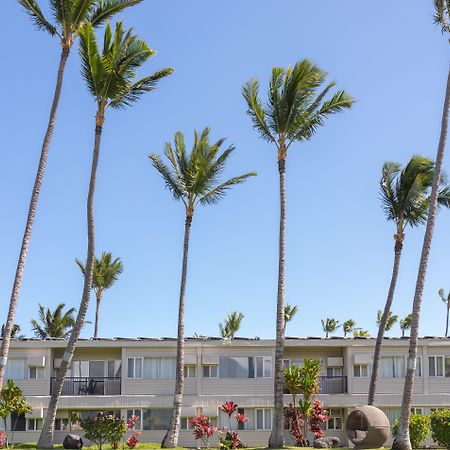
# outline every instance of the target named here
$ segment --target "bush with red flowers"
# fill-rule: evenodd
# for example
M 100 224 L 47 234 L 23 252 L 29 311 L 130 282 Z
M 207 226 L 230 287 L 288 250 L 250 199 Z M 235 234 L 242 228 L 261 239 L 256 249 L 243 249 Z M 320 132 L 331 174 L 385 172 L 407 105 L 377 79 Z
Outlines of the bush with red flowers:
M 194 428 L 194 436 L 196 440 L 201 440 L 206 448 L 210 448 L 210 444 L 209 439 L 217 432 L 217 427 L 213 426 L 209 418 L 203 415 L 198 416 L 189 420 L 189 425 Z

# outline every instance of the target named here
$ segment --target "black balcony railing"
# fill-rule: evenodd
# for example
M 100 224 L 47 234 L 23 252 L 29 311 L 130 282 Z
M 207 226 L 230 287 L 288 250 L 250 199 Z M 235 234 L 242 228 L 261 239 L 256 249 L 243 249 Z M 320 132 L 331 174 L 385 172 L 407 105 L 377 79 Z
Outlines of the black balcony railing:
M 347 393 L 347 376 L 320 376 L 320 387 L 319 394 L 338 394 Z
M 89 395 L 121 395 L 121 377 L 65 377 L 61 395 L 66 396 Z M 51 377 L 50 394 L 52 392 L 57 378 Z

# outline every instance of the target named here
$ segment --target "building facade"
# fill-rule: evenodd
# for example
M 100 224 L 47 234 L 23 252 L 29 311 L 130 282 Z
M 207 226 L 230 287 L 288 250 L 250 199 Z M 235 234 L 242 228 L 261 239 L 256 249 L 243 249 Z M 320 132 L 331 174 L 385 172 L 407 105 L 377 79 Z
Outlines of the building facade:
M 101 411 L 109 411 L 122 417 L 139 416 L 138 429 L 142 431 L 141 441 L 161 441 L 167 427 L 173 401 L 176 347 L 176 339 L 126 338 L 80 340 L 70 370 L 64 384 L 55 423 L 55 440 L 60 443 L 67 433 L 81 433 L 80 420 Z M 180 442 L 182 446 L 197 446 L 188 419 L 201 413 L 220 426 L 229 424 L 218 408 L 224 401 L 234 401 L 248 418 L 248 422 L 239 425 L 242 441 L 249 446 L 267 445 L 272 421 L 273 391 L 273 372 L 275 340 L 234 338 L 229 344 L 214 338 L 187 338 L 185 350 L 185 383 Z M 305 358 L 319 359 L 322 367 L 319 398 L 330 412 L 330 419 L 326 426 L 326 434 L 340 437 L 344 445 L 348 444 L 344 428 L 346 417 L 353 407 L 366 403 L 375 339 L 311 338 L 286 338 L 285 367 L 293 363 L 300 364 Z M 17 339 L 12 341 L 5 378 L 13 379 L 23 390 L 28 402 L 33 406 L 33 412 L 17 419 L 15 442 L 31 442 L 37 440 L 54 381 L 66 344 L 63 340 Z M 413 400 L 414 412 L 428 414 L 434 409 L 450 407 L 450 340 L 442 338 L 422 338 L 420 344 Z M 391 338 L 384 341 L 376 401 L 376 405 L 385 411 L 391 423 L 399 416 L 409 339 Z M 291 395 L 285 394 L 285 405 L 289 403 Z

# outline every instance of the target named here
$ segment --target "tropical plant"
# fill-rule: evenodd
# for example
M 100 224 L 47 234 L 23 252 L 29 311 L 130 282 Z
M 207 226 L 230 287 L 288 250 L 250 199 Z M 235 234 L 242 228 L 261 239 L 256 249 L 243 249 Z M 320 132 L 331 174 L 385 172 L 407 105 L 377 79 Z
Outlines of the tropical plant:
M 410 330 L 412 321 L 412 314 L 408 314 L 405 318 L 400 320 L 400 322 L 399 322 L 402 333 L 402 337 L 404 337 L 407 330 Z
M 238 424 L 245 424 L 248 420 L 245 414 L 237 412 L 238 413 L 234 414 L 238 409 L 238 404 L 232 401 L 227 401 L 222 404 L 219 409 L 227 415 L 229 419 L 228 427 L 224 427 L 220 432 L 223 437 L 219 439 L 219 448 L 221 449 L 228 450 L 246 447 L 241 440 L 237 431 L 233 431 L 232 420 L 233 413 Z
M 244 317 L 243 313 L 238 312 L 234 311 L 234 312 L 227 314 L 223 324 L 219 324 L 219 328 L 222 338 L 226 340 L 230 340 L 233 339 L 235 334 L 240 328 L 241 323 Z
M 45 172 L 49 149 L 54 129 L 59 101 L 62 89 L 65 66 L 71 49 L 84 24 L 88 22 L 94 27 L 98 27 L 117 12 L 138 3 L 143 0 L 50 0 L 52 20 L 45 17 L 39 5 L 37 0 L 19 0 L 20 4 L 29 15 L 37 30 L 41 30 L 59 38 L 61 46 L 61 53 L 56 82 L 48 123 L 43 142 L 39 161 L 31 196 L 26 223 L 14 279 L 5 330 L 0 349 L 0 388 L 1 390 L 9 350 L 11 334 L 13 329 L 15 314 L 19 298 L 31 236 L 37 208 L 39 196 Z
M 248 177 L 256 175 L 253 171 L 221 182 L 220 178 L 229 157 L 235 150 L 234 146 L 230 146 L 222 151 L 223 139 L 211 144 L 209 140 L 210 129 L 206 127 L 199 135 L 195 130 L 193 147 L 189 154 L 186 150 L 184 135 L 180 132 L 175 133 L 174 148 L 170 142 L 166 143 L 164 153 L 168 161 L 168 166 L 159 154 L 153 154 L 149 156 L 154 167 L 161 175 L 166 186 L 176 200 L 182 200 L 185 212 L 185 221 L 182 266 L 179 301 L 176 368 L 175 391 L 172 415 L 167 432 L 162 442 L 162 447 L 167 448 L 177 447 L 180 426 L 182 401 L 184 381 L 184 327 L 185 293 L 187 274 L 190 230 L 195 210 L 198 205 L 212 205 L 221 200 L 232 186 L 243 183 Z M 236 317 L 239 321 L 233 325 L 239 325 L 242 318 Z
M 325 332 L 325 337 L 328 338 L 329 334 L 333 334 L 341 325 L 340 325 L 339 321 L 336 320 L 332 318 L 328 318 L 325 320 L 321 320 L 322 327 L 324 332 Z
M 430 419 L 432 438 L 441 448 L 450 448 L 450 409 L 443 409 L 441 410 L 436 410 L 432 412 Z
M 395 225 L 394 244 L 394 260 L 391 278 L 385 305 L 380 319 L 375 347 L 373 356 L 372 371 L 368 395 L 368 405 L 374 405 L 384 333 L 389 320 L 399 271 L 401 255 L 407 227 L 413 228 L 426 223 L 427 213 L 430 202 L 430 191 L 435 170 L 435 165 L 433 161 L 423 156 L 414 155 L 402 170 L 401 165 L 393 162 L 384 162 L 380 184 L 380 188 L 382 208 L 388 221 L 392 221 Z M 446 206 L 450 206 L 450 190 L 447 186 L 440 190 L 440 203 Z
M 125 435 L 127 429 L 126 424 L 123 418 L 110 414 L 104 412 L 100 412 L 95 416 L 87 419 L 81 422 L 81 426 L 85 433 L 85 437 L 91 441 L 97 446 L 99 450 L 102 450 L 103 445 L 107 443 L 118 443 Z
M 356 323 L 354 320 L 350 319 L 344 322 L 342 326 L 344 334 L 344 337 L 347 337 L 347 334 L 352 333 L 355 329 Z
M 71 308 L 64 312 L 65 305 L 64 303 L 60 303 L 53 312 L 48 308 L 46 309 L 39 303 L 39 321 L 33 319 L 31 320 L 32 330 L 36 336 L 41 339 L 52 338 L 67 338 L 71 332 L 72 328 L 75 323 L 74 315 L 76 311 L 76 308 Z
M 430 417 L 419 414 L 411 414 L 410 418 L 409 429 L 409 433 L 411 444 L 414 449 L 420 448 L 422 444 L 428 436 L 430 432 L 431 428 L 430 421 Z M 392 433 L 395 441 L 398 430 L 399 421 L 396 419 L 392 427 Z
M 370 333 L 366 330 L 360 329 L 362 328 L 358 328 L 354 330 L 353 335 L 356 338 L 368 338 L 370 337 Z
M 93 272 L 92 289 L 94 290 L 96 298 L 96 311 L 95 315 L 94 338 L 98 338 L 99 314 L 103 292 L 108 289 L 110 289 L 124 269 L 120 258 L 112 259 L 112 254 L 109 252 L 102 252 L 101 259 L 95 258 L 94 261 Z M 86 273 L 85 266 L 80 260 L 75 260 L 84 277 Z
M 263 139 L 274 145 L 277 152 L 279 179 L 280 211 L 278 279 L 276 318 L 276 341 L 274 383 L 274 419 L 268 446 L 275 448 L 282 448 L 284 441 L 283 418 L 283 364 L 285 333 L 284 315 L 285 297 L 285 250 L 286 208 L 285 179 L 286 159 L 288 150 L 295 142 L 310 141 L 318 128 L 325 124 L 325 119 L 332 115 L 352 106 L 354 100 L 344 91 L 338 91 L 332 95 L 328 96 L 335 85 L 334 81 L 324 86 L 327 74 L 306 59 L 299 62 L 293 67 L 284 68 L 278 67 L 273 68 L 267 103 L 261 100 L 259 94 L 260 85 L 256 78 L 249 80 L 243 87 L 243 93 L 254 128 Z
M 172 69 L 165 69 L 135 82 L 136 70 L 148 60 L 154 53 L 143 40 L 134 35 L 131 30 L 127 32 L 123 27 L 121 22 L 117 22 L 114 35 L 109 22 L 104 32 L 103 51 L 99 52 L 97 41 L 93 26 L 87 23 L 82 26 L 80 33 L 80 54 L 82 62 L 82 73 L 89 90 L 95 100 L 97 107 L 95 122 L 95 136 L 87 202 L 88 243 L 83 290 L 78 313 L 75 324 L 70 335 L 53 388 L 38 444 L 39 448 L 48 447 L 53 439 L 53 427 L 57 406 L 62 390 L 64 378 L 74 354 L 76 344 L 82 328 L 89 303 L 93 280 L 93 270 L 95 255 L 94 213 L 94 197 L 102 131 L 107 108 L 122 109 L 133 104 L 146 92 L 153 91 L 160 79 L 172 73 Z
M 210 442 L 210 438 L 217 432 L 217 427 L 213 426 L 209 418 L 203 415 L 196 416 L 198 417 L 190 419 L 189 423 L 191 428 L 193 429 L 193 433 L 196 440 L 201 440 L 204 447 L 208 449 L 211 447 Z
M 389 311 L 385 326 L 385 331 L 390 331 L 391 328 L 397 323 L 398 319 L 398 315 L 394 315 L 391 311 Z M 378 327 L 380 327 L 382 318 L 382 311 L 378 309 L 377 314 L 376 323 Z
M 298 306 L 296 305 L 293 306 L 288 303 L 287 303 L 284 308 L 284 331 L 285 331 L 287 323 L 291 321 L 297 313 L 298 311 Z
M 13 326 L 11 332 L 10 338 L 18 338 L 22 336 L 17 333 L 20 333 L 21 329 L 20 325 L 16 324 L 13 324 Z M 1 336 L 3 339 L 5 332 L 5 325 L 3 324 L 1 328 Z
M 34 410 L 33 409 L 31 405 L 27 403 L 27 402 L 24 396 L 17 401 L 14 411 L 15 415 L 15 419 L 13 425 L 12 423 L 11 442 L 11 446 L 14 447 L 14 436 L 16 429 L 19 417 L 26 414 L 30 413 Z
M 443 160 L 444 156 L 447 137 L 450 102 L 450 69 L 447 75 L 447 82 L 441 124 L 441 128 L 430 197 L 429 207 L 418 272 L 413 303 L 409 350 L 407 360 L 407 368 L 405 377 L 400 419 L 397 440 L 400 450 L 411 450 L 408 430 L 414 380 L 417 358 L 418 335 L 422 298 L 434 228 L 436 219 Z M 443 32 L 450 33 L 450 2 L 446 0 L 434 0 L 435 12 L 435 23 L 441 27 Z
M 449 318 L 450 306 L 450 290 L 447 296 L 446 297 L 445 292 L 443 288 L 439 289 L 438 294 L 439 296 L 446 306 L 446 322 L 445 333 L 445 337 L 448 337 Z

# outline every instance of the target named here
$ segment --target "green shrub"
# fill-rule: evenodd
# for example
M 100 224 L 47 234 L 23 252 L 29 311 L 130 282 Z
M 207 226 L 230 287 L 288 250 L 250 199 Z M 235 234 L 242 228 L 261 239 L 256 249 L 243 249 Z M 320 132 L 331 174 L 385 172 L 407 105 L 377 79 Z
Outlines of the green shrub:
M 410 419 L 409 429 L 410 437 L 412 448 L 418 448 L 423 442 L 427 437 L 430 432 L 430 417 L 419 414 L 411 414 Z M 399 423 L 398 418 L 394 423 L 392 429 L 392 433 L 395 438 L 398 430 Z
M 85 437 L 96 444 L 100 450 L 102 450 L 103 444 L 109 443 L 113 444 L 118 442 L 122 439 L 126 432 L 126 426 L 125 421 L 121 418 L 116 416 L 101 412 L 94 417 L 87 419 L 80 424 L 85 432 Z
M 446 409 L 434 411 L 431 415 L 431 423 L 432 437 L 435 442 L 441 447 L 450 448 L 450 410 Z

